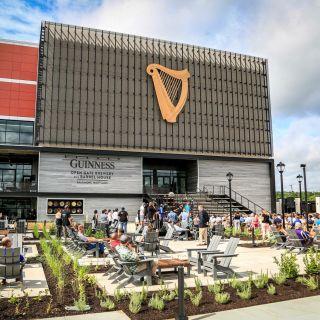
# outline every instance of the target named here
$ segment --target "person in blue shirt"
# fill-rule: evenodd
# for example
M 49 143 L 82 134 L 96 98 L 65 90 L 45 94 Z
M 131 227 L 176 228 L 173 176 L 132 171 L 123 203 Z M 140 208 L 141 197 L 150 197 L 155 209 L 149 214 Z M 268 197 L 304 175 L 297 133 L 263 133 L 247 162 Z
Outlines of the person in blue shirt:
M 168 220 L 174 223 L 176 223 L 178 221 L 178 217 L 176 213 L 171 209 L 171 210 L 168 215 Z
M 189 214 L 191 209 L 190 206 L 189 202 L 187 202 L 184 207 L 185 211 Z

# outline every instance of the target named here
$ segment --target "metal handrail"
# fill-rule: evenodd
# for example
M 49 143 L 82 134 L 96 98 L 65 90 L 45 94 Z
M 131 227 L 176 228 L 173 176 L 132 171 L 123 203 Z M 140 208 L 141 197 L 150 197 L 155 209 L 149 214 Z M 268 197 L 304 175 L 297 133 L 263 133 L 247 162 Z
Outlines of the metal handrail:
M 255 213 L 257 213 L 258 208 L 260 211 L 264 210 L 267 212 L 269 212 L 256 203 L 232 189 L 231 190 L 231 198 L 245 207 L 251 211 Z M 204 185 L 205 186 L 202 186 L 208 190 L 212 189 L 212 195 L 228 195 L 229 193 L 229 187 L 224 185 L 215 186 L 213 185 Z

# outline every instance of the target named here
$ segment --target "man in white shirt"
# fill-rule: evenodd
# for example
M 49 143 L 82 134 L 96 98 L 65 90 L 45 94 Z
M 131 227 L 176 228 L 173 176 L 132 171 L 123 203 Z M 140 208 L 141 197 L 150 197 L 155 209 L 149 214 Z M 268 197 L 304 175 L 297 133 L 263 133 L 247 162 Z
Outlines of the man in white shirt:
M 118 222 L 119 218 L 118 215 L 119 211 L 118 213 L 118 208 L 117 208 L 113 211 L 112 216 L 112 222 L 114 223 Z
M 141 224 L 143 224 L 145 216 L 144 218 L 144 214 L 145 210 L 144 202 L 140 207 L 139 217 L 140 223 Z

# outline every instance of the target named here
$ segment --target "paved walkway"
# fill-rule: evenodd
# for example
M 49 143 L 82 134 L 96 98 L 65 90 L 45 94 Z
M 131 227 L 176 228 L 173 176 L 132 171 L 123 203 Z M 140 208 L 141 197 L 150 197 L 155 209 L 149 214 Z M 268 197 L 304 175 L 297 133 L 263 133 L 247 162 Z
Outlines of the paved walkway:
M 190 316 L 189 319 L 196 320 L 258 320 L 311 320 L 320 319 L 319 308 L 320 296 L 309 297 L 280 302 L 267 304 L 244 308 L 225 311 L 204 315 Z
M 41 263 L 36 263 L 34 264 L 26 264 L 23 270 L 23 285 L 20 283 L 10 282 L 12 281 L 8 280 L 8 285 L 4 286 L 0 286 L 0 298 L 8 298 L 13 295 L 19 297 L 23 296 L 25 291 L 30 297 L 34 297 L 40 295 L 45 295 L 49 293 L 47 282 L 45 276 Z
M 91 320 L 130 320 L 130 318 L 125 314 L 121 311 L 113 311 L 111 312 L 94 313 L 71 316 L 67 316 L 50 318 L 43 318 L 40 320 L 84 320 L 82 319 Z

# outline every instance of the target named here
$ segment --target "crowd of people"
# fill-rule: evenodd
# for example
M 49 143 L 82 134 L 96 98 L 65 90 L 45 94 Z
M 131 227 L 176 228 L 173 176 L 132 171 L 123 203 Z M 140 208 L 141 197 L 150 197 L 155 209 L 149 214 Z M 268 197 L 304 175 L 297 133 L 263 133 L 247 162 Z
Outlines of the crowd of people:
M 152 225 L 154 230 L 165 232 L 164 222 L 170 223 L 174 228 L 176 232 L 188 238 L 192 238 L 195 229 L 197 232 L 199 241 L 199 245 L 207 244 L 208 230 L 215 229 L 216 226 L 221 224 L 224 229 L 230 228 L 230 215 L 210 215 L 201 204 L 195 208 L 192 201 L 185 200 L 184 202 L 167 204 L 159 202 L 143 202 L 137 212 L 135 221 L 136 225 Z M 307 242 L 311 241 L 314 236 L 314 228 L 320 227 L 320 214 L 309 214 L 307 223 L 304 214 L 295 213 L 285 214 L 285 228 L 283 228 L 282 216 L 278 214 L 271 214 L 265 210 L 262 210 L 261 214 L 254 213 L 248 214 L 238 211 L 234 211 L 232 215 L 232 224 L 235 234 L 239 234 L 243 232 L 250 232 L 258 228 L 261 232 L 262 241 L 266 241 L 270 238 L 272 225 L 285 237 L 287 234 L 286 230 L 291 228 L 296 230 L 298 237 Z M 104 209 L 100 212 L 94 210 L 91 223 L 93 231 L 98 227 L 105 229 L 106 236 L 110 238 L 112 231 L 116 230 L 120 234 L 126 234 L 128 223 L 128 213 L 123 206 L 121 210 L 116 209 Z M 63 210 L 58 210 L 56 214 L 56 221 L 57 235 L 60 239 L 61 235 L 67 236 L 66 229 L 74 223 L 70 213 L 70 210 L 67 205 Z

